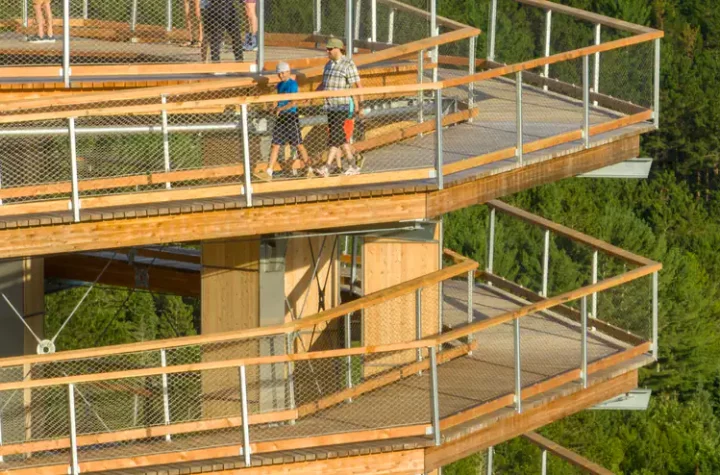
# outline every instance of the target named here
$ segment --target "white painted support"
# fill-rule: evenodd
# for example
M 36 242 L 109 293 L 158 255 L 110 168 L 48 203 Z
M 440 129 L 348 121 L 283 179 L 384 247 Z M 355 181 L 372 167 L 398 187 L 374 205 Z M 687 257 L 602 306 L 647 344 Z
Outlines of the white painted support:
M 469 39 L 469 46 L 468 57 L 469 61 L 468 66 L 468 74 L 471 76 L 475 74 L 476 68 L 476 46 L 477 36 L 474 36 Z M 474 107 L 474 82 L 470 82 L 468 85 L 468 108 L 471 109 Z M 472 115 L 468 121 L 471 122 L 473 121 Z
M 356 0 L 354 12 L 353 10 L 352 14 L 354 33 L 354 39 L 360 40 L 360 29 L 362 5 L 362 0 Z
M 171 421 L 169 398 L 169 394 L 168 377 L 167 373 L 163 373 L 161 379 L 162 377 L 162 387 L 163 407 L 164 421 L 165 425 L 169 425 Z M 160 349 L 160 360 L 162 369 L 167 367 L 167 357 L 165 349 Z M 171 435 L 166 433 L 165 438 L 167 442 L 171 442 Z
M 168 32 L 172 32 L 173 15 L 172 0 L 167 0 L 166 5 L 166 31 Z
M 495 208 L 491 207 L 489 211 L 488 239 L 487 248 L 487 264 L 486 269 L 488 273 L 493 273 L 494 263 L 495 230 L 496 212 Z
M 588 345 L 587 341 L 588 331 L 588 325 L 587 323 L 588 319 L 587 296 L 583 296 L 581 300 L 581 377 L 582 385 L 584 389 L 588 387 L 588 375 L 587 371 L 588 361 Z
M 439 35 L 439 30 L 437 22 L 437 0 L 430 0 L 430 24 L 431 36 L 435 37 Z M 439 48 L 440 47 L 436 46 L 432 48 L 433 54 L 433 62 L 435 66 L 432 71 L 432 77 L 433 82 L 438 82 L 438 72 L 437 65 L 439 57 Z
M 88 0 L 83 0 L 83 19 L 88 19 Z
M 244 177 L 244 190 L 246 201 L 246 206 L 252 207 L 252 188 L 251 179 L 252 173 L 250 157 L 249 142 L 249 128 L 247 104 L 241 104 L 242 129 L 243 149 Z
M 515 381 L 515 409 L 517 413 L 522 413 L 522 382 L 521 359 L 521 350 L 520 319 L 516 318 L 514 321 L 514 359 Z
M 169 172 L 171 170 L 170 159 L 169 138 L 168 127 L 168 115 L 167 110 L 163 108 L 161 112 L 161 122 L 162 132 L 163 146 L 164 166 L 165 172 Z M 163 106 L 167 104 L 167 99 L 164 93 L 161 97 L 161 102 Z M 165 185 L 166 189 L 171 189 L 171 183 L 166 181 Z
M 443 167 L 444 163 L 443 152 L 443 132 L 442 121 L 443 117 L 442 102 L 442 89 L 436 89 L 436 112 L 435 117 L 436 121 L 435 160 L 435 165 L 437 177 L 437 181 L 438 189 L 442 190 L 444 186 Z
M 2 424 L 3 412 L 4 407 L 3 407 L 1 408 L 0 409 L 0 447 L 4 446 L 3 445 L 3 428 Z M 0 457 L 0 463 L 4 463 L 4 458 L 1 454 Z
M 240 388 L 241 396 L 241 410 L 242 426 L 243 440 L 242 453 L 246 467 L 251 467 L 251 455 L 249 431 L 249 418 L 248 403 L 247 386 L 246 369 L 245 365 L 241 365 L 239 369 Z
M 548 298 L 548 286 L 549 264 L 550 238 L 550 231 L 545 229 L 544 234 L 544 246 L 542 268 L 542 285 L 541 296 Z
M 430 396 L 432 413 L 431 414 L 433 433 L 433 440 L 435 445 L 438 446 L 441 444 L 440 421 L 439 404 L 439 388 L 438 379 L 437 356 L 437 350 L 434 346 L 430 348 L 430 368 L 431 388 L 431 392 Z
M 70 0 L 63 0 L 63 58 L 62 60 L 63 64 L 62 68 L 64 87 L 69 89 L 70 85 L 71 70 L 70 65 Z
M 72 196 L 71 205 L 73 213 L 73 218 L 74 222 L 80 222 L 80 207 L 79 190 L 78 177 L 77 154 L 77 150 L 75 126 L 75 118 L 68 118 L 68 127 L 70 147 L 71 169 Z
M 351 342 L 351 314 L 347 314 L 344 318 L 345 334 L 345 349 L 350 349 L 352 345 Z M 352 357 L 347 355 L 346 360 L 346 385 L 347 389 L 351 389 L 353 387 L 352 372 Z M 348 399 L 348 403 L 352 401 L 351 399 Z
M 416 340 L 420 341 L 423 337 L 422 320 L 422 288 L 416 289 L 415 297 L 416 323 L 415 321 L 416 331 Z M 416 358 L 418 362 L 422 361 L 422 349 L 418 348 L 416 351 Z
M 589 65 L 589 58 L 586 54 L 583 58 L 583 69 L 582 73 L 583 87 L 583 132 L 584 146 L 586 149 L 590 147 L 590 104 Z
M 493 475 L 493 464 L 494 452 L 494 448 L 495 447 L 491 446 L 487 449 L 487 469 L 486 474 L 489 475 Z
M 438 335 L 443 334 L 444 312 L 444 282 L 441 280 L 438 284 L 438 326 L 437 331 Z M 438 257 L 437 255 L 438 263 L 438 270 L 443 269 L 444 229 L 444 218 L 441 216 L 438 222 Z
M 551 49 L 552 18 L 552 10 L 546 10 L 545 15 L 545 29 L 544 52 L 544 56 L 549 58 Z M 545 78 L 549 78 L 549 71 L 550 65 L 546 63 L 543 68 L 543 74 Z M 546 83 L 542 88 L 546 91 L 549 89 Z
M 421 50 L 418 54 L 418 67 L 417 80 L 418 84 L 422 84 L 424 81 L 424 55 L 425 51 Z M 418 94 L 418 123 L 424 122 L 424 92 L 420 89 L 417 94 Z
M 598 279 L 598 252 L 597 250 L 593 252 L 592 265 L 592 271 L 591 282 L 593 285 L 597 283 Z M 591 318 L 597 318 L 597 307 L 598 301 L 597 294 L 598 293 L 594 292 L 591 297 Z
M 496 34 L 497 16 L 497 0 L 491 0 L 489 19 L 488 51 L 487 58 L 488 60 L 493 61 L 495 60 Z
M 661 52 L 661 41 L 659 38 L 654 41 L 654 78 L 653 117 L 653 121 L 655 128 L 659 128 L 660 106 L 660 74 Z
M 321 32 L 322 22 L 322 0 L 315 0 L 315 33 L 319 33 Z
M 467 272 L 467 321 L 468 325 L 472 324 L 474 319 L 473 297 L 474 287 L 474 271 L 472 270 Z M 473 340 L 473 336 L 471 333 L 468 337 L 468 342 L 471 342 Z
M 658 336 L 658 320 L 659 316 L 658 299 L 659 284 L 658 277 L 658 272 L 654 272 L 652 275 L 652 352 L 653 358 L 657 361 L 659 355 Z
M 71 475 L 77 475 L 80 473 L 78 460 L 76 412 L 75 407 L 75 384 L 68 384 L 68 400 L 70 441 L 71 451 L 70 469 L 69 471 Z
M 346 0 L 345 25 L 345 34 L 346 52 L 346 56 L 352 60 L 353 52 L 353 0 Z
M 524 166 L 523 151 L 523 107 L 522 103 L 523 93 L 523 72 L 519 70 L 516 74 L 516 133 L 517 131 L 516 140 L 516 157 L 520 166 Z
M 541 459 L 541 475 L 547 475 L 547 450 L 542 450 Z
M 264 70 L 265 54 L 265 0 L 257 0 L 256 5 L 256 9 L 258 21 L 257 42 L 257 54 L 256 56 L 257 72 L 261 74 Z
M 394 38 L 394 22 L 396 9 L 391 9 L 389 14 L 388 21 L 388 36 L 387 43 L 389 44 L 393 44 Z
M 593 83 L 593 90 L 596 94 L 599 92 L 600 70 L 600 52 L 596 52 L 594 55 Z M 600 45 L 602 41 L 601 32 L 601 24 L 595 24 L 595 45 Z M 593 105 L 597 108 L 598 102 L 594 100 Z
M 371 41 L 376 44 L 377 41 L 377 0 L 371 0 Z
M 23 0 L 22 7 L 22 17 L 23 25 L 26 29 L 27 28 L 29 24 L 29 0 Z
M 131 33 L 136 31 L 137 23 L 138 1 L 139 0 L 132 0 L 131 11 L 130 25 L 130 29 Z

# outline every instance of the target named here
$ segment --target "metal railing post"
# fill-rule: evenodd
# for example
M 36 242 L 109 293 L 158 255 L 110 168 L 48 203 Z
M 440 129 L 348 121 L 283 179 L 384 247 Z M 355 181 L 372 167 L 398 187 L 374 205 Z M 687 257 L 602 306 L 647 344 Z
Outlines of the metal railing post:
M 552 10 L 546 10 L 545 15 L 545 31 L 544 54 L 545 58 L 550 56 L 551 43 L 552 23 Z M 549 77 L 549 71 L 550 65 L 546 63 L 543 68 L 543 74 L 546 79 L 550 78 Z M 546 92 L 548 89 L 547 82 L 543 86 L 543 88 Z
M 3 431 L 2 424 L 3 412 L 1 407 L 0 409 L 0 447 L 4 446 L 3 445 Z M 4 463 L 4 459 L 3 455 L 0 455 L 0 463 Z
M 435 37 L 439 35 L 439 29 L 437 23 L 437 0 L 430 0 L 430 22 L 431 36 Z M 437 65 L 439 57 L 439 46 L 435 45 L 432 49 L 433 53 L 433 59 L 434 66 L 432 70 L 432 77 L 433 82 L 438 82 L 438 70 Z
M 262 73 L 264 69 L 265 53 L 265 11 L 264 0 L 257 0 L 256 7 L 258 21 L 257 42 L 257 48 L 258 46 L 256 61 L 257 59 L 257 69 L 258 73 Z
M 69 89 L 70 85 L 71 70 L 70 67 L 70 0 L 63 0 L 63 67 L 62 65 L 64 87 Z
M 29 11 L 28 4 L 29 0 L 23 0 L 22 9 L 22 17 L 23 25 L 26 29 L 27 28 L 29 24 Z
M 243 149 L 244 179 L 244 192 L 246 199 L 246 206 L 251 207 L 252 205 L 252 189 L 251 178 L 252 172 L 250 159 L 249 142 L 248 117 L 247 104 L 242 104 L 241 107 L 242 129 Z
M 583 388 L 588 388 L 588 376 L 587 369 L 588 359 L 587 336 L 588 328 L 587 321 L 588 317 L 587 300 L 587 296 L 583 296 L 581 300 L 581 379 Z
M 652 275 L 652 354 L 654 359 L 657 360 L 659 355 L 658 336 L 658 289 L 659 285 L 658 278 L 658 272 L 654 272 Z
M 472 36 L 474 37 L 469 38 L 469 53 L 468 74 L 471 76 L 475 74 L 476 68 L 476 46 L 477 36 Z M 468 108 L 471 109 L 474 107 L 474 82 L 470 82 L 468 85 Z M 472 122 L 472 114 L 468 122 Z
M 516 73 L 516 127 L 517 131 L 516 146 L 516 156 L 521 167 L 524 164 L 523 159 L 523 122 L 522 124 L 523 111 L 522 103 L 523 89 L 522 82 L 523 74 L 521 70 Z
M 288 361 L 287 364 L 288 396 L 289 400 L 289 405 L 291 409 L 295 409 L 296 405 L 295 395 L 294 366 L 294 361 Z M 293 352 L 293 345 L 294 333 L 286 334 L 286 354 L 291 355 Z M 296 423 L 294 419 L 290 421 L 291 426 Z
M 83 0 L 83 19 L 88 19 L 88 0 Z
M 550 239 L 550 231 L 545 229 L 544 234 L 544 246 L 542 268 L 542 285 L 541 296 L 547 298 L 548 296 L 548 285 L 549 263 Z
M 168 126 L 168 116 L 167 111 L 164 107 L 161 112 L 161 123 L 162 131 L 163 147 L 164 165 L 164 169 L 166 173 L 171 170 L 170 159 L 169 139 Z M 165 106 L 167 102 L 166 94 L 161 95 L 161 102 L 163 106 Z M 166 181 L 165 185 L 166 189 L 171 189 L 171 183 Z
M 354 11 L 352 13 L 354 33 L 354 39 L 360 40 L 360 29 L 362 5 L 362 0 L 356 0 L 355 7 Z
M 165 425 L 169 425 L 171 421 L 170 411 L 169 396 L 168 377 L 167 373 L 162 373 L 162 387 L 163 407 L 164 421 Z M 167 357 L 165 349 L 161 349 L 160 352 L 161 367 L 166 369 L 167 365 Z M 165 438 L 167 442 L 171 442 L 171 435 L 166 433 Z
M 436 93 L 436 162 L 435 164 L 437 176 L 437 183 L 438 189 L 442 190 L 444 186 L 443 171 L 443 131 L 442 122 L 443 118 L 442 101 L 442 89 L 437 89 Z
M 349 313 L 344 316 L 345 338 L 345 348 L 350 349 L 352 345 L 351 338 L 351 314 Z M 347 355 L 346 360 L 346 385 L 347 389 L 353 388 L 352 371 L 352 357 Z M 352 401 L 349 398 L 348 401 Z
M 416 319 L 416 340 L 420 340 L 423 338 L 422 317 L 422 288 L 416 289 L 415 297 L 416 303 L 415 307 Z M 422 348 L 418 348 L 416 352 L 416 358 L 419 363 L 423 359 L 422 352 Z
M 493 464 L 494 448 L 495 447 L 491 446 L 487 448 L 487 469 L 486 471 L 487 475 L 492 475 L 493 473 Z
M 393 43 L 394 35 L 394 25 L 395 9 L 391 9 L 389 14 L 388 21 L 388 37 L 387 41 L 388 45 Z
M 443 333 L 444 315 L 444 282 L 440 281 L 438 284 L 438 329 L 437 327 L 438 335 Z M 441 215 L 438 225 L 438 270 L 442 270 L 443 266 L 444 233 L 444 219 Z
M 592 261 L 592 277 L 591 275 L 592 284 L 596 284 L 598 280 L 598 251 L 594 251 Z M 598 301 L 596 292 L 594 292 L 591 297 L 591 315 L 593 318 L 597 318 L 597 307 Z
M 653 112 L 653 121 L 655 128 L 659 128 L 660 106 L 660 73 L 661 51 L 661 41 L 659 38 L 654 40 L 654 70 L 653 105 L 654 103 Z
M 486 271 L 489 273 L 493 273 L 494 263 L 494 256 L 495 234 L 495 224 L 496 212 L 495 208 L 491 207 L 490 208 L 488 226 L 488 232 L 487 255 L 487 262 Z
M 542 450 L 541 459 L 541 475 L 547 475 L 547 450 Z
M 352 238 L 351 253 L 351 262 L 350 283 L 350 287 L 351 293 L 357 279 L 357 262 L 358 242 L 357 238 L 353 234 Z
M 78 179 L 77 150 L 75 124 L 75 118 L 68 118 L 68 127 L 70 148 L 71 168 L 72 197 L 71 201 L 71 205 L 73 213 L 73 219 L 76 223 L 80 221 L 80 205 Z
M 244 364 L 239 367 L 239 372 L 241 403 L 241 412 L 242 424 L 243 440 L 242 453 L 246 467 L 250 467 L 251 463 L 250 454 L 251 456 L 250 449 L 249 424 L 247 387 L 246 372 L 246 368 Z
M 589 66 L 589 56 L 585 55 L 583 58 L 583 69 L 582 73 L 583 89 L 583 131 L 584 147 L 589 149 L 590 145 L 590 105 Z
M 418 54 L 418 67 L 417 80 L 418 84 L 422 84 L 424 81 L 424 50 L 420 50 Z M 424 122 L 424 91 L 420 90 L 418 92 L 418 123 Z
M 430 349 L 430 368 L 431 390 L 430 399 L 431 397 L 431 414 L 432 428 L 434 444 L 438 447 L 441 443 L 440 423 L 439 404 L 439 390 L 438 379 L 437 356 L 437 348 L 433 345 Z
M 166 7 L 166 31 L 168 32 L 172 31 L 173 13 L 172 4 L 172 0 L 167 0 Z
M 315 33 L 319 33 L 321 32 L 322 22 L 322 0 L 315 0 Z
M 377 41 L 377 0 L 371 0 L 371 41 L 376 44 Z
M 346 56 L 350 59 L 352 59 L 353 51 L 353 31 L 352 12 L 353 8 L 352 4 L 352 0 L 346 0 L 345 25 L 346 49 Z
M 75 399 L 75 384 L 68 384 L 69 424 L 71 452 L 71 461 L 70 471 L 71 475 L 76 475 L 80 474 L 77 445 L 77 429 L 76 422 Z
M 521 353 L 520 346 L 521 342 L 520 335 L 520 321 L 518 317 L 514 321 L 514 356 L 515 378 L 515 409 L 517 413 L 522 413 L 522 385 L 521 362 Z
M 600 52 L 596 52 L 594 55 L 593 83 L 593 92 L 598 93 L 599 91 L 600 69 Z M 601 30 L 601 24 L 595 24 L 595 46 L 600 45 L 602 41 Z M 597 107 L 598 102 L 594 100 L 593 105 Z
M 470 270 L 467 274 L 467 321 L 468 325 L 472 324 L 474 319 L 473 297 L 474 285 L 474 271 Z M 473 335 L 469 333 L 468 338 L 468 343 L 473 342 Z M 472 352 L 469 353 L 472 354 Z
M 136 30 L 137 22 L 138 0 L 132 0 L 131 11 L 130 27 L 130 31 L 134 33 Z
M 491 0 L 489 19 L 488 51 L 487 58 L 490 61 L 495 61 L 496 34 L 497 6 L 497 0 Z

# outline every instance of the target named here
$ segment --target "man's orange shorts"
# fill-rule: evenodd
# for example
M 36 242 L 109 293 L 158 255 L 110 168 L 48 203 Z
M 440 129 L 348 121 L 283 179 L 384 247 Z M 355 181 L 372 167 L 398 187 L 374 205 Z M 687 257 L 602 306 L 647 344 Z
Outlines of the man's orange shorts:
M 350 118 L 345 120 L 343 127 L 346 137 L 347 142 L 350 143 L 352 140 L 353 135 L 354 131 L 355 122 L 353 118 Z

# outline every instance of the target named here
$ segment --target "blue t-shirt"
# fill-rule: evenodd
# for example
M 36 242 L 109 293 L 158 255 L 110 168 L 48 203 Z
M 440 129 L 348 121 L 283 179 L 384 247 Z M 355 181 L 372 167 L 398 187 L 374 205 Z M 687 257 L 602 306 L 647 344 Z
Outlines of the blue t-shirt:
M 277 84 L 277 92 L 280 94 L 297 93 L 299 92 L 298 83 L 294 79 L 290 78 Z M 286 113 L 297 113 L 297 107 L 292 107 L 292 108 L 282 111 L 281 114 Z M 278 102 L 278 107 L 286 106 L 290 101 L 285 100 Z

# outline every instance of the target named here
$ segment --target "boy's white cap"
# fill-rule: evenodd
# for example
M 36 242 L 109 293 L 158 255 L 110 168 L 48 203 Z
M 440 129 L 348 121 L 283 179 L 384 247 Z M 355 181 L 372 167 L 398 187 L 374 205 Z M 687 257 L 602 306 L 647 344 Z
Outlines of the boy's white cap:
M 288 63 L 284 62 L 279 62 L 276 68 L 276 72 L 279 73 L 285 72 L 289 72 L 292 70 L 291 69 Z

